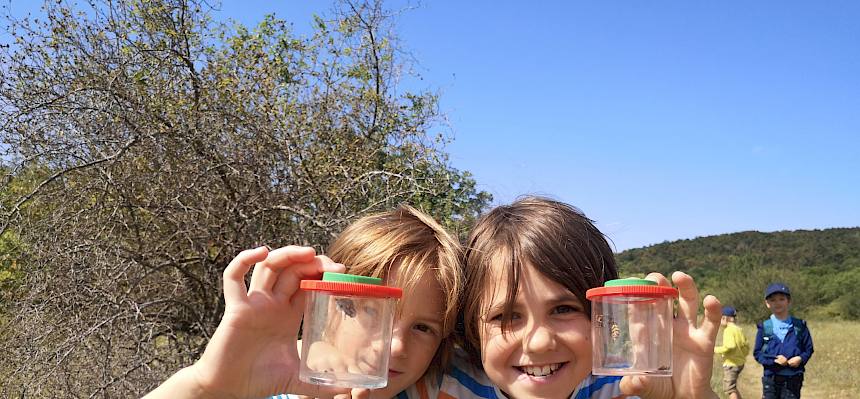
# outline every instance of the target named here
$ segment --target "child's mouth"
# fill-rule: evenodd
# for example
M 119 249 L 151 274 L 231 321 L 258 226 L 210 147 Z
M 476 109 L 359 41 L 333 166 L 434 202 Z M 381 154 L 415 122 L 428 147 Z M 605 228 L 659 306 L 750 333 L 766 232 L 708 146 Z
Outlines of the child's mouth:
M 532 377 L 547 377 L 553 374 L 563 367 L 567 363 L 556 363 L 539 366 L 516 366 L 520 371 Z

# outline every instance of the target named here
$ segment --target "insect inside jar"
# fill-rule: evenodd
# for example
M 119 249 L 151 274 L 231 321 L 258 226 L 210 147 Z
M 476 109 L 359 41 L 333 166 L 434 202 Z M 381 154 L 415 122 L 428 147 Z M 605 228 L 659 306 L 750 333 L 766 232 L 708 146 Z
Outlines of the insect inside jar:
M 621 335 L 621 330 L 617 323 L 613 320 L 610 320 L 610 335 L 613 340 L 613 342 L 617 341 L 618 339 Z
M 336 304 L 338 309 L 339 309 L 349 317 L 355 317 L 356 313 L 355 305 L 353 300 L 345 298 L 339 298 L 335 300 Z

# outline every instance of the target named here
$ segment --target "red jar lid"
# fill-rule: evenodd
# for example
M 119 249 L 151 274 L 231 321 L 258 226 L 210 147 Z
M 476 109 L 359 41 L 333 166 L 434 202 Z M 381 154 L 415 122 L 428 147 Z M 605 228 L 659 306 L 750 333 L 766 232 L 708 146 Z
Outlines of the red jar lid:
M 631 296 L 659 298 L 662 297 L 670 297 L 674 298 L 678 296 L 678 292 L 676 288 L 665 286 L 660 286 L 655 282 L 650 280 L 634 278 L 627 278 L 625 279 L 616 279 L 605 282 L 603 287 L 598 287 L 587 290 L 586 295 L 586 299 L 591 299 L 596 297 Z
M 300 284 L 301 289 L 311 291 L 321 291 L 338 295 L 357 296 L 381 298 L 402 298 L 402 288 L 386 286 L 382 285 L 382 280 L 378 278 L 337 273 L 325 272 L 322 280 L 302 280 Z

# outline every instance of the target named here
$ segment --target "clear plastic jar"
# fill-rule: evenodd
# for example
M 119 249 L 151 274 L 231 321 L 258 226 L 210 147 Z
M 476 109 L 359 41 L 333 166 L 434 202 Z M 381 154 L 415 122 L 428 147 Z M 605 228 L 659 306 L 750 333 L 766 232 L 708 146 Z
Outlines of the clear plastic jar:
M 303 280 L 300 287 L 308 293 L 303 324 L 301 364 L 299 377 L 301 381 L 315 384 L 351 388 L 381 388 L 387 385 L 390 346 L 396 300 L 402 296 L 401 288 L 383 286 L 381 279 L 368 277 L 325 272 L 322 280 Z
M 675 288 L 657 285 L 654 281 L 633 278 L 606 281 L 603 287 L 589 289 L 585 295 L 592 303 L 592 372 L 596 375 L 645 375 L 672 376 L 673 308 L 673 300 L 679 295 Z

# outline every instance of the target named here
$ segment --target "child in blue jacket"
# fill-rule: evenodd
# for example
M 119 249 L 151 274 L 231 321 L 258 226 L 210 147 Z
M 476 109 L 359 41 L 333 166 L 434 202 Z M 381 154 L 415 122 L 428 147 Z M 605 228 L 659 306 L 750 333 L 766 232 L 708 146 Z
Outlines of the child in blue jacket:
M 782 283 L 772 283 L 765 289 L 765 303 L 772 313 L 770 317 L 757 325 L 758 329 L 753 357 L 764 367 L 764 374 L 762 379 L 763 393 L 763 399 L 799 399 L 804 377 L 805 367 L 813 352 L 813 342 L 805 321 L 791 316 L 789 312 L 791 301 L 791 295 L 788 286 Z

